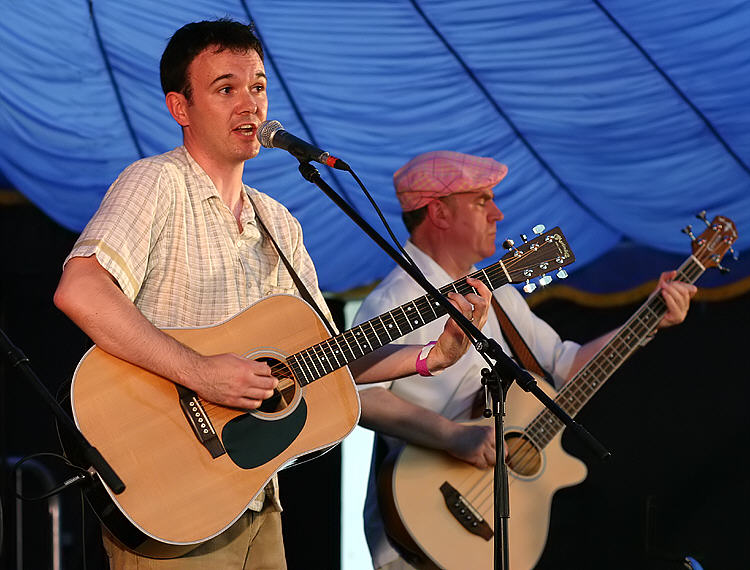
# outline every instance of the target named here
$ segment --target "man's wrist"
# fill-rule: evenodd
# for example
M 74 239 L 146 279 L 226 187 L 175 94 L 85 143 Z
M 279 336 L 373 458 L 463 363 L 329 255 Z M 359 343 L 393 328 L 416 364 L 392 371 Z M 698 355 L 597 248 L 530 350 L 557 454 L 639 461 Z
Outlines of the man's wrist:
M 419 375 L 425 377 L 434 376 L 440 373 L 442 369 L 435 371 L 431 371 L 427 363 L 428 356 L 432 350 L 436 343 L 436 341 L 431 341 L 422 347 L 420 351 L 418 352 L 415 365 L 416 371 Z

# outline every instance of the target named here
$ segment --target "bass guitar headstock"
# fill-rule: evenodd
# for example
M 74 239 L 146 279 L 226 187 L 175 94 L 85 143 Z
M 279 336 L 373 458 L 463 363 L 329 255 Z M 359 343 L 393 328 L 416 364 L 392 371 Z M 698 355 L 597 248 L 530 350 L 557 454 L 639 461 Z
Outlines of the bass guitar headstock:
M 689 225 L 682 231 L 689 235 L 692 241 L 693 256 L 705 267 L 717 267 L 723 274 L 730 270 L 722 266 L 721 261 L 726 252 L 730 250 L 734 254 L 732 247 L 738 236 L 734 222 L 730 219 L 723 216 L 717 216 L 709 223 L 706 218 L 706 212 L 702 211 L 696 216 L 708 226 L 696 239 L 692 232 L 692 227 Z

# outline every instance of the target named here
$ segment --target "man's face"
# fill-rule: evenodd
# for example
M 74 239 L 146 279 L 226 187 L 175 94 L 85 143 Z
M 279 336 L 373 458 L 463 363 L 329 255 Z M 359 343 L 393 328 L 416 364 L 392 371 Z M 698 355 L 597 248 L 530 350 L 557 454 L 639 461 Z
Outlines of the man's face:
M 455 248 L 465 262 L 474 264 L 494 254 L 495 250 L 496 224 L 504 218 L 503 214 L 493 201 L 494 195 L 490 188 L 478 191 L 454 194 L 442 199 L 450 212 L 451 233 L 454 239 Z
M 267 80 L 263 64 L 258 54 L 253 50 L 238 53 L 226 49 L 216 54 L 215 47 L 209 47 L 198 55 L 190 64 L 187 71 L 192 90 L 191 100 L 187 102 L 185 113 L 186 118 L 183 123 L 185 144 L 191 153 L 220 164 L 235 164 L 254 157 L 259 153 L 260 145 L 256 137 L 259 124 L 266 119 L 268 103 L 266 90 Z

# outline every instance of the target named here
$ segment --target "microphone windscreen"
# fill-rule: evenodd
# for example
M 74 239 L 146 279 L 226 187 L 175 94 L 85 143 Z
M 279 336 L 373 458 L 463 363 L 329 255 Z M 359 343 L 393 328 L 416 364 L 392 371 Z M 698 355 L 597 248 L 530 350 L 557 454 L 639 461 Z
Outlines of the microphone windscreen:
M 262 122 L 257 131 L 257 138 L 261 145 L 266 148 L 275 148 L 272 143 L 273 137 L 277 131 L 284 129 L 282 125 L 278 120 L 268 120 L 263 122 Z

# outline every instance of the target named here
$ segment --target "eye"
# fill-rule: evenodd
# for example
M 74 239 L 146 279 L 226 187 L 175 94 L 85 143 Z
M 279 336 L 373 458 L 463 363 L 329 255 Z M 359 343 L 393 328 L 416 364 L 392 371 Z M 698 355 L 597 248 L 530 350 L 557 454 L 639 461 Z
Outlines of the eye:
M 219 93 L 228 94 L 231 92 L 231 87 L 229 86 L 224 86 L 218 90 Z

